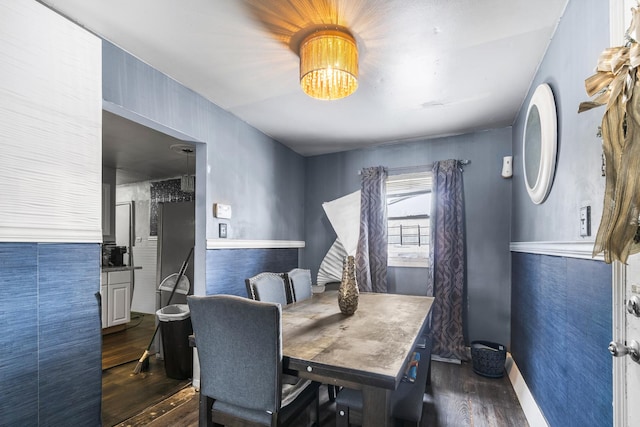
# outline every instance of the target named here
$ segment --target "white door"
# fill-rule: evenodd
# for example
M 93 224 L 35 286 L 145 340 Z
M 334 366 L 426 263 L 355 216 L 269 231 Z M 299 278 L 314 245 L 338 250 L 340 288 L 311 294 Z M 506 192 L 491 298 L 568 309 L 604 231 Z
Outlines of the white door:
M 615 261 L 613 266 L 612 319 L 613 326 L 611 351 L 619 355 L 613 359 L 613 391 L 614 427 L 629 427 L 639 425 L 640 415 L 640 406 L 636 403 L 640 392 L 640 364 L 636 362 L 632 356 L 636 342 L 640 343 L 640 318 L 627 310 L 627 304 L 635 296 L 640 298 L 640 253 L 629 257 L 627 266 Z M 624 44 L 624 34 L 631 21 L 631 7 L 638 7 L 636 0 L 610 0 L 610 46 L 620 46 Z
M 637 426 L 640 419 L 640 407 L 637 403 L 637 399 L 640 394 L 640 254 L 636 254 L 629 257 L 627 266 L 615 261 L 613 268 L 613 305 L 612 309 L 613 323 L 613 339 L 609 346 L 609 350 L 614 357 L 613 362 L 613 391 L 614 427 L 620 427 Z
M 640 405 L 638 405 L 638 396 L 640 396 L 640 348 L 637 347 L 640 342 L 640 254 L 633 255 L 633 262 L 629 264 L 628 271 L 626 293 L 626 333 L 627 345 L 632 345 L 638 353 L 634 356 L 626 357 L 626 375 L 627 379 L 626 383 L 627 421 L 628 426 L 636 424 L 640 421 Z M 635 344 L 631 342 L 635 340 Z
M 618 314 L 620 326 L 619 335 L 609 348 L 615 356 L 619 356 L 621 360 L 617 360 L 613 363 L 619 363 L 619 386 L 622 399 L 620 403 L 618 425 L 631 426 L 636 425 L 640 419 L 640 407 L 637 403 L 637 399 L 640 394 L 640 253 L 629 257 L 623 288 L 619 294 L 619 299 L 623 299 L 622 304 L 617 304 L 617 310 L 623 312 Z
M 612 309 L 613 323 L 613 339 L 609 346 L 609 350 L 614 357 L 613 364 L 613 391 L 614 427 L 637 426 L 640 419 L 640 405 L 637 405 L 637 398 L 640 392 L 640 253 L 629 257 L 627 266 L 615 261 L 613 268 L 613 305 Z

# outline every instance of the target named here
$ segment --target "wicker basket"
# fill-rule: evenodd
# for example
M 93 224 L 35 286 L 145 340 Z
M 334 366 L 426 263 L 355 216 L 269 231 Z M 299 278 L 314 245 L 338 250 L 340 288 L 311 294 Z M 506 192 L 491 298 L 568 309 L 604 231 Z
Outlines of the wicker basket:
M 486 341 L 473 341 L 471 344 L 471 351 L 473 370 L 476 373 L 483 376 L 493 378 L 499 378 L 503 376 L 504 372 L 506 356 L 506 350 L 504 346 L 497 343 Z

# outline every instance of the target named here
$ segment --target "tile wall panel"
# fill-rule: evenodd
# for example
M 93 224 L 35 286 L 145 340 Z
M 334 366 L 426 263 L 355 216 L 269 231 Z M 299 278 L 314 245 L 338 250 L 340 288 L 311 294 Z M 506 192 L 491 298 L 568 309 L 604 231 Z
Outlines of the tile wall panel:
M 142 242 L 137 242 L 133 248 L 133 254 L 134 264 L 143 268 L 134 271 L 134 285 L 132 305 L 132 311 L 140 312 L 150 314 L 155 314 L 156 308 L 155 293 L 158 285 L 156 281 L 157 267 L 157 240 L 153 240 L 143 239 Z M 151 295 L 155 296 L 152 298 L 148 297 Z
M 150 215 L 149 222 L 150 226 L 149 231 L 150 236 L 158 236 L 158 203 L 195 201 L 195 192 L 185 192 L 181 191 L 181 179 L 173 179 L 169 180 L 150 182 L 150 200 L 149 207 Z
M 223 293 L 247 297 L 245 279 L 253 276 L 261 272 L 286 272 L 298 266 L 298 248 L 280 248 L 278 249 L 221 249 L 207 250 L 206 269 L 206 275 L 207 279 L 206 290 L 207 295 Z
M 37 320 L 37 244 L 29 243 L 21 244 L 0 244 L 0 326 L 0 382 L 3 392 L 0 401 L 0 425 L 38 425 L 38 329 Z
M 612 375 L 611 358 L 607 351 L 607 346 L 611 336 L 611 267 L 604 262 L 543 255 L 512 253 L 512 352 L 514 359 L 538 405 L 542 410 L 550 426 L 612 425 Z

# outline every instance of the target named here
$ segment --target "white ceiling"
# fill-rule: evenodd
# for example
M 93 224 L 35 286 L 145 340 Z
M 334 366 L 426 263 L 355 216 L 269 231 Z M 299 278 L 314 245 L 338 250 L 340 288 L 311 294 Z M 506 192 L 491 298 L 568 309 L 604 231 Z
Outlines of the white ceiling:
M 466 133 L 480 130 L 509 126 L 513 123 L 568 0 L 187 0 L 40 0 L 45 4 L 127 51 L 302 155 L 308 156 L 403 141 Z M 352 96 L 336 101 L 321 101 L 310 98 L 300 90 L 298 70 L 299 62 L 295 45 L 308 28 L 320 24 L 339 24 L 350 29 L 358 42 L 360 74 L 358 90 Z
M 178 140 L 168 135 L 106 111 L 103 111 L 103 166 L 116 170 L 116 185 L 147 181 L 159 180 L 179 177 L 186 174 L 195 175 L 195 146 L 187 141 Z M 181 148 L 192 148 L 193 153 L 186 152 Z

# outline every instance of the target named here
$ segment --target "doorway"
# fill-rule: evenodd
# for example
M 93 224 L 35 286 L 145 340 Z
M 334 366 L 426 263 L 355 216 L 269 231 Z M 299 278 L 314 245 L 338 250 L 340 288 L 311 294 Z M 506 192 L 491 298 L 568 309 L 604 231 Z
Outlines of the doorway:
M 107 351 L 111 360 L 103 370 L 103 407 L 104 425 L 114 425 L 133 415 L 131 411 L 140 411 L 175 393 L 192 381 L 167 379 L 162 360 L 153 355 L 148 358 L 149 363 L 140 374 L 132 375 L 139 359 L 149 344 L 157 325 L 155 317 L 157 290 L 161 277 L 158 277 L 158 235 L 152 232 L 153 217 L 150 187 L 152 182 L 179 181 L 184 176 L 196 176 L 196 157 L 206 154 L 204 144 L 196 142 L 185 136 L 122 111 L 114 112 L 103 110 L 103 170 L 113 169 L 113 174 L 107 173 L 102 177 L 115 176 L 115 181 L 111 184 L 116 188 L 113 211 L 116 221 L 113 239 L 117 245 L 128 246 L 126 265 L 138 268 L 133 274 L 131 298 L 131 320 L 123 330 L 103 337 L 103 357 Z M 171 149 L 175 145 L 189 145 L 194 147 L 193 156 L 185 161 L 184 154 Z M 190 269 L 196 268 L 194 255 L 190 262 Z M 195 225 L 195 208 L 190 223 Z M 168 198 L 162 202 L 172 203 Z M 204 179 L 199 184 L 205 186 Z

